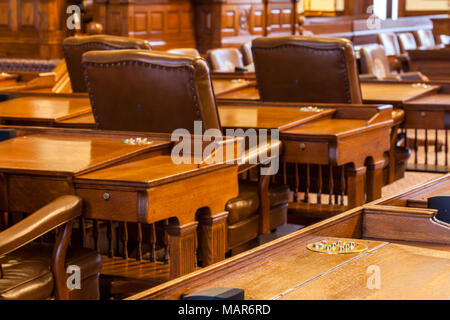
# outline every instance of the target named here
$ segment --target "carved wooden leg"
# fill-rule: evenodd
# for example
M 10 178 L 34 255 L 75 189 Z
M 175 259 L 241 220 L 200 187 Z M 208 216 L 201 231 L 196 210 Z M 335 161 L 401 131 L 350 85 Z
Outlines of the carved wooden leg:
M 346 170 L 347 180 L 347 184 L 348 206 L 349 208 L 353 208 L 364 204 L 365 200 L 365 185 L 366 167 L 362 167 L 354 169 L 352 168 Z
M 178 225 L 171 224 L 167 226 L 169 252 L 170 266 L 170 277 L 171 279 L 193 272 L 197 266 L 196 252 L 197 246 L 197 238 L 196 234 L 198 222 L 194 221 L 180 226 Z
M 227 222 L 228 212 L 223 212 L 213 215 L 203 215 L 199 217 L 199 240 L 202 259 L 202 266 L 204 267 L 225 259 L 225 255 L 227 243 Z
M 385 162 L 386 161 L 382 160 L 372 164 L 367 165 L 366 185 L 367 201 L 368 202 L 381 198 L 382 193 L 383 179 L 383 170 Z

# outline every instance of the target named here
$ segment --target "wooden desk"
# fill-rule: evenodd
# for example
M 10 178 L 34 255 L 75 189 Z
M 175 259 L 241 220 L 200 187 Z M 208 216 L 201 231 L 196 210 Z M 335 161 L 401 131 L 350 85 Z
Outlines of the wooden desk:
M 270 299 L 450 299 L 448 288 L 450 281 L 450 226 L 434 221 L 435 210 L 391 207 L 385 210 L 371 204 L 363 207 L 358 207 L 237 256 L 173 281 L 158 286 L 127 298 L 131 300 L 142 299 L 179 299 L 184 295 L 215 287 L 234 287 L 244 289 L 246 300 Z M 309 251 L 305 246 L 310 243 L 325 239 L 337 239 L 358 239 L 368 245 L 368 251 L 353 254 L 331 255 Z M 370 272 L 369 266 L 378 266 L 380 271 L 380 288 L 368 288 L 367 284 L 374 271 Z M 434 182 L 441 185 L 442 179 Z
M 211 263 L 224 259 L 226 246 L 226 224 L 227 214 L 224 210 L 227 201 L 238 195 L 237 164 L 234 162 L 203 165 L 186 164 L 174 165 L 170 155 L 173 145 L 168 135 L 145 133 L 129 133 L 25 127 L 17 127 L 18 137 L 0 143 L 0 212 L 32 212 L 63 194 L 77 194 L 84 199 L 84 217 L 102 220 L 148 224 L 164 219 L 169 219 L 170 275 L 176 277 L 190 272 L 196 269 L 197 225 L 202 239 L 200 247 L 205 264 Z M 124 144 L 124 139 L 131 137 L 147 137 L 153 143 L 143 146 Z M 197 209 L 208 208 L 203 210 L 198 223 L 196 219 Z M 195 193 L 185 191 L 195 189 Z
M 424 87 L 413 84 L 391 83 L 361 83 L 361 90 L 364 103 L 377 104 L 383 104 L 387 103 L 391 104 L 398 105 L 407 100 L 410 100 L 422 96 L 431 92 L 436 92 L 439 88 L 439 86 L 431 85 Z M 246 87 L 240 90 L 225 94 L 220 96 L 220 99 L 252 100 L 260 100 L 259 93 L 255 85 L 254 87 Z
M 86 98 L 71 98 L 49 97 L 30 97 L 28 96 L 0 102 L 0 123 L 9 124 L 13 123 L 18 124 L 38 124 L 51 126 L 58 122 L 82 115 L 85 115 L 91 112 L 90 100 Z
M 406 84 L 399 82 L 401 83 L 361 83 L 361 90 L 364 103 L 388 103 L 397 106 L 401 106 L 404 101 L 410 100 L 438 91 L 441 86 L 431 85 L 426 85 Z
M 383 183 L 384 153 L 390 149 L 389 131 L 392 123 L 390 106 L 359 106 L 340 104 L 313 104 L 319 109 L 306 111 L 308 106 L 301 103 L 264 103 L 257 101 L 244 101 L 220 100 L 219 105 L 219 110 L 222 126 L 228 128 L 278 129 L 283 146 L 281 157 L 283 165 L 283 176 L 286 183 L 286 165 L 295 164 L 294 172 L 299 172 L 297 165 L 306 166 L 306 172 L 300 181 L 299 177 L 295 177 L 295 183 L 291 186 L 296 194 L 300 188 L 300 184 L 305 191 L 305 201 L 290 203 L 290 210 L 301 211 L 303 215 L 314 215 L 334 213 L 363 204 L 366 200 L 371 201 L 380 197 Z M 342 189 L 325 178 L 331 170 L 332 175 L 343 174 L 347 177 L 347 188 L 348 203 L 344 207 L 344 198 L 345 181 Z M 313 166 L 319 166 L 324 173 L 319 175 L 315 181 L 309 178 L 309 171 L 314 169 Z M 318 199 L 318 204 L 309 204 L 308 192 L 317 193 Z M 328 193 L 330 197 L 328 204 L 320 203 L 322 193 Z M 341 204 L 337 201 L 332 205 L 331 198 L 332 194 L 341 196 Z M 282 121 L 287 121 L 290 116 L 289 125 L 281 125 Z M 377 143 L 368 143 L 368 141 L 377 141 Z M 299 122 L 299 116 L 304 118 Z

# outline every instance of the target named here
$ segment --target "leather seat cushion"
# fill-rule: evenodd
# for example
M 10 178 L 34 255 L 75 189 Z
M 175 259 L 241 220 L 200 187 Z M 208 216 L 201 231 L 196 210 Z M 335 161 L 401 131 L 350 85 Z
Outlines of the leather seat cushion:
M 396 162 L 407 161 L 409 158 L 411 154 L 411 150 L 408 148 L 404 147 L 400 147 L 396 146 L 395 149 L 394 154 Z
M 226 206 L 226 210 L 229 211 L 228 224 L 233 224 L 246 219 L 257 213 L 259 208 L 259 196 L 257 190 L 258 183 L 253 181 L 240 181 L 239 186 L 239 196 L 228 201 Z M 287 185 L 278 185 L 269 185 L 269 200 L 271 208 L 280 205 L 288 203 L 289 199 L 289 189 Z
M 392 117 L 395 125 L 396 124 L 403 122 L 405 115 L 405 113 L 403 109 L 394 108 L 392 111 Z
M 52 244 L 33 243 L 13 252 L 0 259 L 2 265 L 4 277 L 0 281 L 0 298 L 7 299 L 47 299 L 52 297 L 54 284 L 50 267 L 53 248 Z M 98 277 L 101 267 L 101 256 L 95 251 L 87 249 L 77 249 L 69 248 L 66 257 L 66 266 L 71 265 L 76 265 L 80 267 L 82 284 L 80 290 L 75 290 L 71 292 L 71 297 L 75 291 L 82 292 L 98 298 Z M 92 278 L 92 276 L 96 277 L 97 285 L 97 292 L 93 294 L 89 294 L 83 284 L 83 279 Z M 83 298 L 78 293 L 79 298 Z
M 269 188 L 269 195 L 270 207 L 272 208 L 279 205 L 286 204 L 289 202 L 289 198 L 290 194 L 289 191 L 289 187 L 286 185 L 276 184 L 278 185 L 270 185 Z
M 228 201 L 226 205 L 226 209 L 229 213 L 228 218 L 228 224 L 232 225 L 238 222 L 246 219 L 258 213 L 259 205 L 259 196 L 257 192 L 256 183 L 245 181 L 240 181 L 239 186 L 239 196 Z
M 258 237 L 259 233 L 259 215 L 255 215 L 247 219 L 241 221 L 232 225 L 228 225 L 228 246 L 227 250 L 230 250 Z

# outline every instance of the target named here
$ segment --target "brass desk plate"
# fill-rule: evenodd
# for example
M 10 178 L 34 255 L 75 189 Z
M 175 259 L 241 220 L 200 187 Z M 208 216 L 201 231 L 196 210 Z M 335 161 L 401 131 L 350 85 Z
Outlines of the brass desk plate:
M 363 243 L 356 241 L 351 240 L 351 241 L 345 240 L 347 241 L 341 240 L 322 240 L 320 241 L 311 243 L 307 245 L 308 249 L 315 252 L 331 254 L 343 254 L 360 253 L 368 249 L 367 245 Z

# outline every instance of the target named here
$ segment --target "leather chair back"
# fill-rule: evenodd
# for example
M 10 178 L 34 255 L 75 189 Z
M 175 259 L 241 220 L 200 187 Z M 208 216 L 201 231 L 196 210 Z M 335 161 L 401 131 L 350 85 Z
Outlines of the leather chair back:
M 167 51 L 167 52 L 175 54 L 180 54 L 189 56 L 194 57 L 199 57 L 200 55 L 200 54 L 197 49 L 193 48 L 178 48 L 176 49 L 172 49 Z
M 388 59 L 385 53 L 385 49 L 381 45 L 377 44 L 371 44 L 362 46 L 360 51 L 361 71 L 364 74 L 373 74 L 377 76 L 377 78 L 384 78 L 391 73 Z
M 107 35 L 91 35 L 93 36 L 79 37 L 70 37 L 63 40 L 63 50 L 73 92 L 88 92 L 84 81 L 84 77 L 82 65 L 82 54 L 88 51 L 97 50 L 107 50 L 130 49 L 146 49 L 151 50 L 150 44 L 145 40 Z
M 436 44 L 433 33 L 431 30 L 419 30 L 415 32 L 416 39 L 417 41 L 417 45 L 420 47 L 432 47 L 436 45 Z
M 404 32 L 406 33 L 400 33 L 397 35 L 402 53 L 404 53 L 408 50 L 413 50 L 417 49 L 417 44 L 413 34 L 409 32 Z
M 399 43 L 397 38 L 395 34 L 393 33 L 379 33 L 377 36 L 378 40 L 378 43 L 382 45 L 384 48 L 385 52 L 387 56 L 396 56 L 401 54 L 401 51 Z
M 234 48 L 222 48 L 218 49 L 208 50 L 207 55 L 208 61 L 213 71 L 224 72 L 234 72 L 236 67 L 242 67 L 244 66 L 243 62 L 243 58 L 241 53 L 238 49 Z
M 249 65 L 253 63 L 252 46 L 251 42 L 247 42 L 247 43 L 242 44 L 241 49 L 243 56 L 243 62 L 245 66 Z
M 286 37 L 274 37 L 258 38 L 252 41 L 252 49 L 259 91 L 262 101 L 299 102 L 307 102 L 362 103 L 361 92 L 354 52 L 350 41 L 344 39 L 296 36 L 288 36 Z
M 170 133 L 179 128 L 186 129 L 193 133 L 194 121 L 203 121 L 203 130 L 214 128 L 221 129 L 208 66 L 206 61 L 199 57 L 191 57 L 168 53 L 144 50 L 117 50 L 115 51 L 91 51 L 84 54 L 82 59 L 86 77 L 86 82 L 97 127 L 103 130 L 137 131 Z

